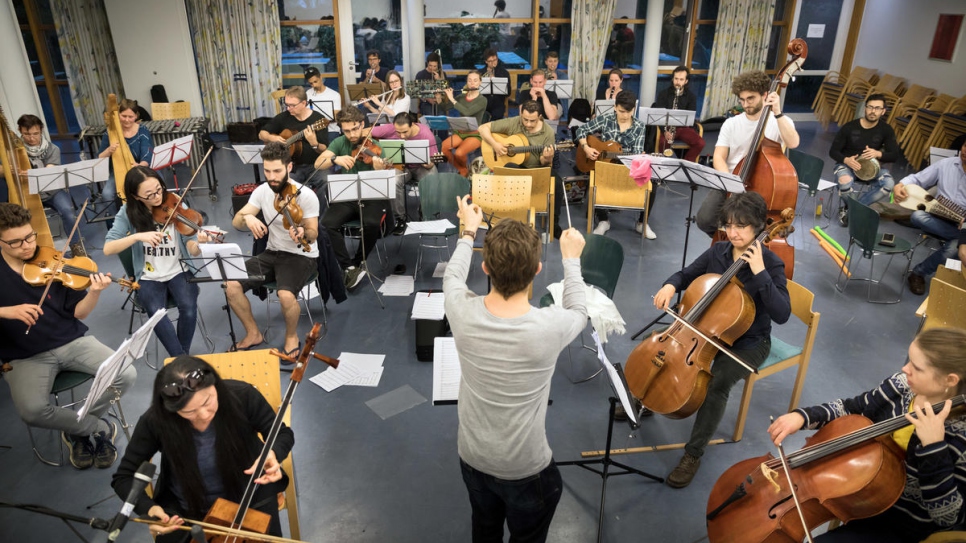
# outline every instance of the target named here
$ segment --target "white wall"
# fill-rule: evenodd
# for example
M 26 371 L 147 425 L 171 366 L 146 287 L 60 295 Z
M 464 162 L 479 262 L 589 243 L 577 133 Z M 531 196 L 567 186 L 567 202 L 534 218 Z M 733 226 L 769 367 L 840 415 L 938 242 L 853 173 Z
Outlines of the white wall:
M 204 116 L 200 85 L 195 63 L 184 0 L 104 0 L 126 96 L 137 101 L 150 112 L 151 97 L 150 90 L 154 84 L 163 84 L 170 101 L 184 100 L 190 102 L 192 116 Z
M 0 51 L 4 52 L 0 57 L 0 89 L 0 106 L 2 106 L 10 128 L 16 132 L 16 120 L 21 114 L 30 113 L 44 119 L 37 89 L 31 70 L 28 57 L 21 38 L 21 33 L 14 8 L 11 0 L 1 0 L 0 5 Z
M 882 73 L 888 73 L 906 78 L 911 83 L 920 84 L 957 97 L 966 95 L 966 35 L 961 31 L 952 63 L 928 58 L 939 14 L 966 14 L 966 3 L 962 0 L 867 0 L 853 65 L 876 68 Z

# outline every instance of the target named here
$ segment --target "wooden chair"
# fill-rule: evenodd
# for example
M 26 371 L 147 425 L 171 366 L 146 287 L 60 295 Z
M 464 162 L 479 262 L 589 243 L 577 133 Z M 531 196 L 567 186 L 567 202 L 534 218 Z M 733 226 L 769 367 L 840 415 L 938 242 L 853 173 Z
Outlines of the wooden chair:
M 887 106 L 889 109 L 886 119 L 887 123 L 893 126 L 893 129 L 896 130 L 893 120 L 900 109 L 910 105 L 917 109 L 926 105 L 926 100 L 936 94 L 935 89 L 925 87 L 917 84 L 913 84 L 907 89 L 905 93 L 890 105 L 888 102 L 891 97 L 887 94 Z
M 930 147 L 947 148 L 957 136 L 966 131 L 966 95 L 952 103 L 946 111 L 937 117 L 930 114 L 925 115 L 920 119 L 924 130 L 929 134 L 916 155 L 905 155 L 911 166 L 921 169 L 924 161 L 928 159 Z
M 279 358 L 269 355 L 270 349 L 199 355 L 197 356 L 212 365 L 223 379 L 232 379 L 246 382 L 257 388 L 276 412 L 281 403 L 282 397 L 279 364 Z M 284 493 L 284 502 L 280 499 L 280 509 L 287 509 L 289 521 L 290 538 L 301 540 L 300 532 L 297 483 L 294 467 L 294 451 L 280 464 L 290 478 L 290 482 Z M 282 419 L 291 427 L 291 408 Z M 174 358 L 167 358 L 165 364 L 169 363 Z
M 594 210 L 598 208 L 632 209 L 642 211 L 645 215 L 645 225 L 647 221 L 647 205 L 650 194 L 650 183 L 640 186 L 630 176 L 629 169 L 622 164 L 615 164 L 602 161 L 596 161 L 594 169 L 590 173 L 587 195 L 588 199 L 587 212 L 587 233 L 592 233 Z M 641 249 L 643 250 L 646 228 L 642 228 L 641 239 Z
M 940 94 L 925 107 L 917 109 L 912 115 L 898 142 L 905 156 L 912 162 L 911 157 L 919 155 L 926 141 L 931 134 L 931 130 L 940 116 L 951 108 L 957 99 L 951 95 Z
M 843 94 L 833 114 L 836 123 L 840 126 L 854 119 L 857 106 L 869 96 L 878 93 L 888 93 L 900 96 L 904 94 L 907 80 L 903 78 L 886 73 L 876 84 L 857 83 L 851 92 Z
M 910 90 L 889 114 L 887 121 L 893 128 L 896 134 L 897 141 L 901 142 L 912 118 L 917 111 L 922 108 L 928 108 L 938 97 L 934 91 L 918 101 L 914 101 L 914 96 L 910 97 L 912 89 Z
M 772 345 L 770 354 L 758 369 L 759 374 L 750 374 L 746 379 L 732 440 L 741 441 L 755 382 L 769 376 L 793 367 L 798 367 L 789 404 L 789 411 L 796 408 L 800 399 L 816 335 L 820 314 L 812 309 L 814 294 L 794 281 L 787 281 L 787 288 L 790 295 L 792 314 L 800 320 L 806 328 L 803 344 L 799 346 L 791 345 L 772 335 Z
M 532 177 L 528 175 L 491 175 L 473 174 L 471 191 L 473 203 L 479 205 L 486 216 L 488 226 L 494 226 L 504 219 L 515 219 L 533 226 L 535 210 L 531 205 L 532 197 Z M 482 240 L 478 238 L 479 248 L 482 249 Z
M 555 179 L 551 174 L 551 167 L 539 168 L 520 169 L 508 168 L 495 168 L 492 174 L 503 176 L 515 176 L 522 175 L 531 177 L 531 197 L 530 206 L 535 210 L 535 214 L 547 214 L 547 220 L 545 245 L 552 239 L 555 221 L 560 219 L 554 216 Z
M 281 113 L 283 110 L 283 102 L 286 89 L 280 89 L 270 93 L 271 99 L 275 106 L 276 115 Z
M 182 101 L 184 102 L 164 103 L 151 103 L 151 115 L 154 121 L 176 119 L 186 119 L 191 117 L 190 108 L 190 102 Z

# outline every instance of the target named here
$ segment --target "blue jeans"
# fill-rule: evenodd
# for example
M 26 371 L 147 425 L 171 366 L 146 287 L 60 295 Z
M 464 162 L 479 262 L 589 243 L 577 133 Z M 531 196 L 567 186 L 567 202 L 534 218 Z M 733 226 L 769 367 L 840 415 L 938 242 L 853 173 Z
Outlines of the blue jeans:
M 880 173 L 878 177 L 868 182 L 870 188 L 858 198 L 859 202 L 867 206 L 884 199 L 888 197 L 896 183 L 887 168 L 880 168 Z M 839 183 L 839 188 L 840 192 L 846 192 L 852 188 L 855 180 L 854 171 L 846 165 L 837 162 L 833 171 L 837 183 L 840 177 L 846 176 L 850 179 L 845 183 Z
M 81 203 L 91 195 L 88 186 L 77 186 L 70 189 L 70 193 L 66 190 L 59 190 L 46 194 L 50 195 L 42 201 L 49 205 L 57 211 L 61 218 L 65 233 L 69 234 L 77 217 L 73 196 Z M 80 241 L 80 227 L 70 240 L 68 244 L 74 244 Z
M 189 353 L 197 321 L 197 300 L 199 293 L 199 288 L 197 284 L 188 282 L 191 277 L 189 273 L 183 272 L 166 282 L 160 282 L 148 280 L 140 280 L 140 289 L 138 293 L 138 299 L 142 306 L 151 314 L 166 307 L 169 294 L 176 304 L 179 312 L 177 332 L 169 319 L 165 317 L 156 325 L 154 330 L 156 335 L 171 357 Z
M 510 543 L 545 542 L 554 513 L 562 493 L 562 480 L 558 469 L 553 461 L 539 473 L 527 478 L 513 481 L 500 479 L 476 470 L 460 459 L 460 463 L 464 482 L 468 491 L 472 509 L 472 543 L 502 543 L 504 520 L 508 526 L 510 533 Z
M 923 211 L 913 211 L 910 222 L 924 232 L 939 238 L 945 241 L 941 249 L 934 252 L 928 257 L 914 267 L 913 273 L 925 277 L 935 273 L 939 265 L 944 263 L 949 258 L 957 258 L 959 229 L 952 223 Z

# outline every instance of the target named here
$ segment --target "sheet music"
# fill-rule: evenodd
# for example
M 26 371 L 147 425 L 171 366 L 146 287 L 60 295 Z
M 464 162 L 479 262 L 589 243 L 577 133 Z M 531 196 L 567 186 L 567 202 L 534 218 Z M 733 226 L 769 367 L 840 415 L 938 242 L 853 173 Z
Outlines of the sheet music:
M 389 275 L 386 279 L 383 285 L 379 288 L 379 292 L 387 296 L 410 296 L 414 291 L 414 278 L 410 275 Z
M 484 95 L 497 95 L 502 96 L 509 95 L 509 78 L 489 78 L 485 77 L 481 79 L 480 93 Z
M 237 153 L 243 164 L 255 164 L 263 162 L 261 158 L 260 153 L 264 146 L 265 145 L 234 145 L 231 149 Z
M 308 379 L 328 392 L 330 392 L 365 374 L 360 369 L 352 366 L 348 366 L 343 367 L 342 360 L 338 369 L 330 367 L 324 371 Z
M 638 109 L 638 118 L 647 125 L 670 126 L 693 126 L 695 122 L 696 111 L 659 108 L 648 108 L 642 107 Z
M 37 169 L 31 169 L 27 171 L 28 183 L 28 190 L 30 194 L 39 194 L 43 192 L 52 191 L 98 182 L 103 182 L 108 180 L 110 176 L 110 162 L 106 158 L 87 160 L 64 165 Z
M 572 98 L 574 82 L 572 79 L 558 79 L 556 80 L 548 80 L 545 85 L 545 89 L 555 92 L 557 95 L 558 99 L 564 100 Z
M 632 423 L 638 424 L 637 415 L 629 399 L 626 388 L 623 383 L 614 366 L 607 358 L 597 332 L 593 330 L 592 335 L 595 342 L 598 355 L 598 359 L 609 379 L 612 388 L 617 395 L 629 418 Z
M 423 221 L 412 221 L 408 223 L 404 235 L 419 234 L 444 234 L 447 230 L 457 227 L 449 219 L 440 219 L 439 220 Z
M 959 260 L 950 258 L 945 261 L 945 267 L 950 270 L 960 272 L 962 271 L 962 262 Z
M 198 244 L 201 251 L 202 258 L 206 260 L 205 265 L 205 269 L 212 279 L 237 280 L 246 280 L 248 275 L 243 256 L 240 247 L 234 243 L 224 243 L 220 244 Z M 221 271 L 219 268 L 216 255 L 221 255 L 226 277 L 222 277 Z
M 338 368 L 329 368 L 309 379 L 329 392 L 343 385 L 354 386 L 365 386 L 372 387 L 377 386 L 383 373 L 383 364 L 386 356 L 382 354 L 366 354 L 347 352 L 342 352 L 338 358 L 340 362 Z
M 652 177 L 660 180 L 687 183 L 693 182 L 697 185 L 716 190 L 725 190 L 731 193 L 737 193 L 746 192 L 739 176 L 729 173 L 719 172 L 713 168 L 689 161 L 672 157 L 639 154 L 619 156 L 621 162 L 629 168 L 635 159 L 645 156 L 651 161 Z
M 455 345 L 455 339 L 451 337 L 436 337 L 434 341 L 433 382 L 433 405 L 457 403 L 461 376 L 461 369 Z
M 411 318 L 413 320 L 442 320 L 445 316 L 444 304 L 445 296 L 441 291 L 417 292 L 415 296 Z
M 614 109 L 615 104 L 615 100 L 597 100 L 594 104 L 595 115 L 602 115 L 608 113 Z
M 192 151 L 194 138 L 192 134 L 159 145 L 154 148 L 150 168 L 157 170 L 174 165 L 189 159 Z
M 460 132 L 472 132 L 477 131 L 479 126 L 475 117 L 456 117 L 454 118 L 449 118 L 450 127 L 453 131 Z

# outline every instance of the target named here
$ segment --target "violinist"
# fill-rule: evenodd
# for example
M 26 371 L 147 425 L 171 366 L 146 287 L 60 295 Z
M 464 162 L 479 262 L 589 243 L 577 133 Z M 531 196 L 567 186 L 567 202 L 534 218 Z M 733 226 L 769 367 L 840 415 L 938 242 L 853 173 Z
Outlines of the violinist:
M 800 139 L 792 120 L 781 112 L 780 99 L 778 93 L 768 93 L 772 80 L 762 71 L 753 71 L 740 74 L 733 80 L 732 91 L 737 97 L 744 112 L 728 119 L 723 123 L 716 143 L 713 157 L 715 170 L 727 173 L 733 173 L 738 164 L 754 147 L 753 137 L 761 115 L 770 114 L 765 126 L 764 137 L 783 144 L 788 148 L 796 148 L 799 144 Z M 696 222 L 699 228 L 711 237 L 717 231 L 719 211 L 727 195 L 724 191 L 712 190 L 705 198 L 696 216 Z
M 315 193 L 288 178 L 293 167 L 288 152 L 282 144 L 270 141 L 262 150 L 263 170 L 267 182 L 257 187 L 251 194 L 248 202 L 237 212 L 232 221 L 234 228 L 250 230 L 256 240 L 267 236 L 267 249 L 247 261 L 246 266 L 249 275 L 263 276 L 263 280 L 228 281 L 226 285 L 229 304 L 244 326 L 247 335 L 234 346 L 239 350 L 250 349 L 265 342 L 255 320 L 245 291 L 259 287 L 266 282 L 273 281 L 277 284 L 277 291 L 285 323 L 285 338 L 282 351 L 290 356 L 298 353 L 300 343 L 297 333 L 297 328 L 300 311 L 296 296 L 317 269 L 319 200 Z M 301 222 L 285 227 L 284 211 L 279 211 L 283 199 L 293 198 L 302 215 Z M 308 243 L 310 251 L 305 253 L 302 240 Z M 260 212 L 265 219 L 264 223 L 255 216 Z M 343 111 L 359 111 L 355 107 Z
M 487 106 L 486 99 L 480 95 L 481 77 L 479 72 L 473 70 L 467 75 L 466 84 L 460 97 L 455 99 L 452 87 L 447 87 L 443 93 L 437 93 L 437 98 L 444 108 L 455 108 L 461 116 L 476 118 L 477 126 L 482 125 Z M 446 158 L 458 171 L 460 175 L 466 177 L 468 173 L 468 155 L 481 147 L 481 141 L 478 130 L 468 132 L 461 132 L 455 131 L 441 142 L 441 151 Z
M 902 543 L 923 541 L 930 534 L 966 523 L 966 414 L 951 412 L 951 398 L 966 392 L 966 331 L 949 328 L 933 328 L 921 332 L 909 346 L 905 365 L 876 388 L 853 398 L 841 399 L 817 406 L 797 409 L 776 419 L 768 428 L 769 435 L 776 445 L 800 429 L 816 429 L 841 416 L 856 414 L 867 417 L 874 423 L 901 416 L 908 420 L 909 425 L 894 432 L 891 437 L 906 451 L 904 488 L 897 502 L 881 514 L 869 518 L 854 520 L 813 540 L 825 543 L 848 542 Z M 942 409 L 935 413 L 930 406 L 941 403 Z
M 357 203 L 352 201 L 337 202 L 329 205 L 319 223 L 324 227 L 332 243 L 336 257 L 343 271 L 346 289 L 353 292 L 365 277 L 364 258 L 374 247 L 380 235 L 380 227 L 384 215 L 390 208 L 389 201 L 366 201 L 361 219 Z M 344 173 L 351 174 L 366 171 L 387 169 L 392 166 L 377 155 L 382 150 L 376 142 L 368 141 L 364 136 L 364 126 L 365 118 L 358 108 L 348 108 L 340 112 L 337 119 L 343 134 L 334 140 L 329 149 L 322 153 L 316 163 L 316 168 L 329 168 L 334 165 L 340 167 Z M 360 243 L 355 255 L 350 258 L 341 229 L 342 225 L 349 221 L 358 219 L 362 221 L 365 244 Z M 363 148 L 363 143 L 373 148 Z
M 292 177 L 301 183 L 311 185 L 315 182 L 322 182 L 321 174 L 312 166 L 320 153 L 326 150 L 329 140 L 328 129 L 314 130 L 311 125 L 324 120 L 322 114 L 311 109 L 308 104 L 308 98 L 304 88 L 300 86 L 294 86 L 286 89 L 283 99 L 285 110 L 270 120 L 257 135 L 262 142 L 276 142 L 284 144 L 301 132 L 301 139 L 298 152 L 292 154 Z
M 39 305 L 46 285 L 33 286 L 22 278 L 25 263 L 31 260 L 37 250 L 37 234 L 30 225 L 31 216 L 27 209 L 13 203 L 0 203 L 0 285 L 0 360 L 13 368 L 3 376 L 10 386 L 11 397 L 19 415 L 27 425 L 62 431 L 62 439 L 70 450 L 70 462 L 76 469 L 85 469 L 95 466 L 102 469 L 110 467 L 117 457 L 114 441 L 117 429 L 116 424 L 102 417 L 108 409 L 114 393 L 108 390 L 94 403 L 87 415 L 78 421 L 77 413 L 70 409 L 52 405 L 49 399 L 53 381 L 59 372 L 70 370 L 94 375 L 102 363 L 114 354 L 114 350 L 85 334 L 88 329 L 82 322 L 94 309 L 102 292 L 111 282 L 107 275 L 93 273 L 88 291 L 71 290 L 59 282 L 52 283 L 43 304 Z M 137 371 L 130 365 L 111 384 L 121 395 L 134 384 Z
M 125 194 L 131 195 L 115 216 L 114 224 L 107 235 L 103 251 L 106 256 L 129 251 L 135 277 L 140 285 L 138 299 L 149 314 L 166 307 L 169 295 L 178 307 L 178 320 L 177 331 L 168 317 L 162 318 L 154 328 L 154 332 L 170 356 L 189 355 L 197 321 L 197 300 L 199 293 L 199 285 L 189 282 L 194 273 L 182 269 L 181 260 L 202 254 L 198 244 L 208 242 L 208 236 L 200 229 L 197 234 L 186 235 L 176 231 L 175 223 L 169 223 L 164 230 L 152 214 L 163 205 L 168 195 L 163 181 L 158 173 L 146 166 L 136 166 L 128 171 L 124 182 Z
M 755 305 L 755 318 L 747 332 L 733 342 L 730 351 L 751 366 L 756 368 L 767 358 L 771 347 L 771 321 L 782 324 L 788 320 L 791 312 L 783 261 L 755 239 L 765 227 L 767 207 L 763 197 L 757 193 L 747 192 L 733 195 L 725 201 L 721 209 L 719 225 L 725 230 L 729 240 L 716 243 L 683 270 L 672 275 L 654 296 L 654 305 L 661 310 L 668 308 L 672 298 L 677 291 L 686 289 L 696 279 L 706 273 L 721 274 L 740 258 L 748 263 L 736 275 Z M 668 485 L 674 488 L 688 487 L 699 467 L 704 450 L 723 417 L 730 392 L 736 383 L 747 376 L 749 372 L 725 354 L 720 351 L 713 361 L 712 374 L 705 401 L 697 411 L 689 440 L 685 447 L 685 453 L 677 466 L 666 479 Z
M 128 446 L 111 483 L 118 496 L 127 497 L 139 466 L 160 451 L 160 473 L 151 498 L 146 493 L 138 498 L 135 513 L 152 517 L 171 526 L 151 525 L 150 530 L 158 543 L 188 542 L 191 537 L 186 531 L 176 531 L 186 518 L 201 520 L 218 497 L 238 502 L 253 471 L 263 444 L 258 434 L 268 435 L 275 418 L 275 412 L 259 391 L 243 381 L 225 380 L 204 360 L 190 356 L 179 356 L 159 371 L 154 382 L 150 406 L 138 421 Z M 279 466 L 294 446 L 294 432 L 283 424 L 271 453 L 264 465 L 264 474 L 254 481 L 260 485 L 252 502 L 252 507 L 271 516 L 269 535 L 282 536 L 276 495 L 287 487 L 288 477 Z

